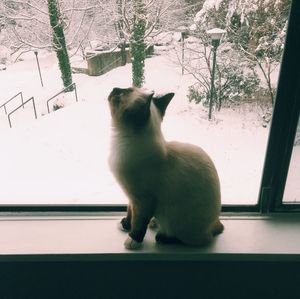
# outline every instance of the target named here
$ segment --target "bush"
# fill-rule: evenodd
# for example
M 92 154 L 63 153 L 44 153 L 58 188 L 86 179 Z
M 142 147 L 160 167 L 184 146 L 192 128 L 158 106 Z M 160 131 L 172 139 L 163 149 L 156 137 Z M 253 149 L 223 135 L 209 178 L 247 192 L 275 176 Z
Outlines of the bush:
M 257 75 L 254 71 L 246 71 L 242 69 L 237 65 L 233 65 L 227 66 L 221 65 L 217 71 L 215 75 L 215 91 L 213 97 L 213 106 L 217 107 L 220 110 L 223 104 L 227 104 L 238 103 L 243 99 L 252 97 L 258 89 L 259 87 L 260 80 Z M 201 83 L 203 82 L 199 82 L 189 87 L 187 96 L 190 102 L 201 103 L 205 106 L 209 104 L 210 94 L 210 89 L 209 89 Z
M 202 100 L 203 102 L 203 93 L 200 92 L 197 86 L 198 85 L 191 85 L 193 86 L 189 86 L 188 91 L 187 98 L 188 96 L 189 102 L 193 102 L 193 101 L 197 104 L 201 102 Z

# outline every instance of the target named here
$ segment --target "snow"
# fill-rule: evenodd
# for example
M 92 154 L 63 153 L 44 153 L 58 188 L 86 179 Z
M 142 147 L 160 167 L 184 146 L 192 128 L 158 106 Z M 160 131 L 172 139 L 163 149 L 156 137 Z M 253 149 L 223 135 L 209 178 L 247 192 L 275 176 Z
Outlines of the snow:
M 217 11 L 218 11 L 220 6 L 223 1 L 224 0 L 205 0 L 205 2 L 204 2 L 201 10 L 196 14 L 195 19 L 194 18 L 195 23 L 199 23 L 200 21 L 203 17 L 205 15 L 211 10 L 214 9 Z
M 116 182 L 109 169 L 107 162 L 110 146 L 110 115 L 107 103 L 107 96 L 114 86 L 127 87 L 131 85 L 131 64 L 117 68 L 101 76 L 93 77 L 82 74 L 74 74 L 73 78 L 77 87 L 79 100 L 77 104 L 71 94 L 66 107 L 46 115 L 45 100 L 61 89 L 62 85 L 55 56 L 45 53 L 39 57 L 44 83 L 43 89 L 40 83 L 34 55 L 29 54 L 24 61 L 9 65 L 5 71 L 0 72 L 1 91 L 0 104 L 19 91 L 23 91 L 25 99 L 33 95 L 37 103 L 38 119 L 34 119 L 32 109 L 29 105 L 12 117 L 12 129 L 8 128 L 7 116 L 0 110 L 0 146 L 1 150 L 0 161 L 1 168 L 0 179 L 1 183 L 0 204 L 106 204 L 127 203 L 126 197 Z M 167 140 L 176 140 L 198 144 L 208 152 L 214 161 L 220 176 L 223 204 L 254 204 L 257 200 L 268 134 L 268 129 L 262 127 L 258 106 L 248 105 L 240 106 L 233 109 L 225 108 L 215 113 L 212 121 L 207 121 L 207 109 L 199 105 L 189 103 L 186 96 L 188 87 L 194 82 L 192 76 L 181 76 L 181 68 L 169 58 L 169 52 L 146 60 L 146 87 L 159 93 L 174 91 L 175 96 L 169 107 L 163 123 L 163 131 Z
M 296 145 L 293 149 L 287 180 L 284 195 L 284 202 L 295 203 L 295 202 L 299 202 L 300 194 L 300 186 L 299 181 L 300 177 L 299 173 L 300 157 L 300 146 Z

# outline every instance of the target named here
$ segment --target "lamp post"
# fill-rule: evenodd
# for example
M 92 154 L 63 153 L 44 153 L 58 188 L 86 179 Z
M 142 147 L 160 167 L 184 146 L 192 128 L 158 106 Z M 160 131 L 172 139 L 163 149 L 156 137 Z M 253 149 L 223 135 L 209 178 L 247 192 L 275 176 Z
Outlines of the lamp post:
M 185 26 L 181 26 L 178 28 L 180 31 L 181 35 L 180 42 L 181 40 L 182 50 L 182 76 L 184 73 L 184 62 L 185 58 L 184 54 L 185 48 L 185 38 L 189 37 L 188 36 L 188 28 Z
M 38 51 L 36 48 L 34 51 L 33 49 L 34 55 L 35 53 L 38 68 L 40 79 L 42 87 L 43 87 L 43 80 L 42 79 L 40 67 L 38 57 Z
M 212 29 L 207 31 L 207 33 L 211 38 L 211 40 L 213 48 L 213 61 L 211 77 L 211 86 L 209 104 L 209 116 L 208 114 L 209 120 L 211 120 L 212 112 L 213 101 L 214 93 L 214 78 L 215 74 L 216 58 L 217 47 L 219 46 L 221 37 L 226 31 L 222 29 L 218 28 L 214 28 Z

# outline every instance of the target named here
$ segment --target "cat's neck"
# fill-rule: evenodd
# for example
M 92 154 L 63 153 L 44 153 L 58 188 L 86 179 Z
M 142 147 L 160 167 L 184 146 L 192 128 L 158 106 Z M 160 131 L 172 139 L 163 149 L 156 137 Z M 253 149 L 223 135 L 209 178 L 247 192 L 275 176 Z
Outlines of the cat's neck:
M 131 160 L 133 158 L 139 160 L 143 160 L 155 155 L 158 159 L 160 156 L 163 160 L 166 156 L 166 142 L 160 130 L 160 127 L 158 128 L 151 123 L 150 123 L 141 130 L 135 131 L 129 128 L 124 127 L 124 128 L 113 127 L 113 132 L 111 141 L 112 149 L 114 153 L 115 158 L 119 157 L 123 162 L 126 160 Z
M 152 148 L 159 148 L 164 149 L 166 143 L 162 134 L 161 131 L 155 131 L 150 127 L 145 128 L 139 131 L 133 130 L 130 128 L 120 128 L 112 127 L 112 142 L 121 145 L 125 145 L 129 148 L 141 148 L 145 147 L 149 150 Z

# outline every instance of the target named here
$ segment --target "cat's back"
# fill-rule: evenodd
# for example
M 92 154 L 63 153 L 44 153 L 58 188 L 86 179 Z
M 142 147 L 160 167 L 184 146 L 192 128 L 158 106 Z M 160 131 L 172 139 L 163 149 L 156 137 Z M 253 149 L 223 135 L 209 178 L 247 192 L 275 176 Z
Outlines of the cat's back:
M 193 231 L 201 231 L 206 229 L 215 222 L 218 217 L 221 207 L 221 195 L 219 178 L 213 162 L 207 153 L 201 148 L 195 145 L 173 141 L 166 143 L 167 151 L 167 157 L 159 190 L 159 199 L 160 205 L 157 210 L 157 218 L 162 221 L 166 231 L 180 237 L 181 240 L 187 240 L 190 236 L 192 240 L 194 235 Z M 184 215 L 189 215 L 187 219 L 179 225 L 178 221 Z M 191 241 L 186 241 L 186 243 L 194 243 Z
M 179 193 L 181 192 L 191 194 L 197 197 L 199 192 L 202 193 L 202 198 L 205 193 L 208 197 L 215 198 L 216 201 L 220 201 L 220 184 L 218 174 L 214 164 L 210 157 L 203 149 L 198 146 L 186 143 L 171 141 L 173 142 L 167 142 L 167 157 L 165 170 L 165 174 L 167 185 L 172 185 L 174 190 Z
M 168 162 L 172 164 L 173 163 L 177 163 L 183 166 L 186 164 L 186 166 L 194 167 L 198 167 L 211 168 L 215 173 L 216 170 L 213 162 L 207 153 L 200 147 L 192 144 L 179 142 L 175 141 L 171 141 L 166 144 L 168 156 Z

